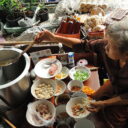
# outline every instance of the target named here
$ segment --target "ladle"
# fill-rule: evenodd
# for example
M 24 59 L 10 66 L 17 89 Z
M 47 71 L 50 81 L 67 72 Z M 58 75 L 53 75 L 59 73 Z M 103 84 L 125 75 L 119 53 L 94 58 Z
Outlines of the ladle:
M 34 41 L 24 49 L 23 52 L 21 52 L 17 58 L 16 57 L 15 62 L 26 52 L 33 46 L 35 42 Z
M 8 50 L 5 54 L 1 55 L 2 57 L 0 59 L 0 67 L 2 67 L 10 65 L 18 61 L 22 55 L 26 52 L 33 46 L 35 42 L 34 41 L 26 47 L 21 53 L 15 52 L 11 51 L 13 52 L 8 52 Z M 4 57 L 5 55 L 5 59 Z M 7 54 L 8 54 L 8 55 L 7 56 Z M 7 57 L 8 56 L 10 57 Z

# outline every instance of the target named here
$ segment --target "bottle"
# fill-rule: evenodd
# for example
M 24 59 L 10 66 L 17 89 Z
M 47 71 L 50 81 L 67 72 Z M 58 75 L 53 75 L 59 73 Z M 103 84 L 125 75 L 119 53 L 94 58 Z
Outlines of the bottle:
M 68 55 L 68 62 L 69 68 L 71 68 L 75 66 L 74 56 L 74 52 L 69 52 Z
M 81 24 L 79 21 L 76 21 L 75 26 L 73 33 L 75 34 L 80 32 L 80 28 Z
M 67 60 L 67 55 L 64 50 L 63 47 L 62 43 L 59 43 L 59 59 L 64 67 L 65 65 L 66 67 L 67 63 L 68 59 Z
M 63 27 L 65 26 L 66 22 L 65 20 L 62 20 L 59 27 L 57 31 L 57 33 L 63 33 Z
M 72 34 L 73 28 L 74 24 L 73 26 L 73 21 L 69 21 L 68 24 L 67 34 Z

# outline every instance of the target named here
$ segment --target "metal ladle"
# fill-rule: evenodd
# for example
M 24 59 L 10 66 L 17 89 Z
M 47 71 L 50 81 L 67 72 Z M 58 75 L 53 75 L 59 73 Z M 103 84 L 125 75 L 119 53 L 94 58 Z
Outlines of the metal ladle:
M 12 52 L 9 51 L 4 54 L 1 54 L 0 57 L 0 67 L 4 67 L 12 64 L 18 61 L 22 55 L 26 52 L 33 46 L 35 42 L 34 41 L 26 47 L 21 53 L 15 52 L 12 51 Z

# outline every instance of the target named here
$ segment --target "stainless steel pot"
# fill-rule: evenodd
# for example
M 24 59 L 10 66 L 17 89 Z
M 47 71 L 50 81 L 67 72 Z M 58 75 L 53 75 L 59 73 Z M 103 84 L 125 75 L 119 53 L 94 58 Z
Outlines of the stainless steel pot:
M 29 76 L 30 60 L 29 56 L 25 53 L 24 53 L 22 57 L 15 63 L 11 65 L 3 67 L 0 67 L 0 100 L 1 98 L 0 105 L 1 105 L 6 103 L 11 105 L 13 107 L 20 105 L 24 102 L 27 96 L 30 89 L 30 80 Z M 22 50 L 15 48 L 0 48 L 0 51 L 4 50 L 5 52 L 8 51 L 14 51 L 20 53 L 22 52 Z

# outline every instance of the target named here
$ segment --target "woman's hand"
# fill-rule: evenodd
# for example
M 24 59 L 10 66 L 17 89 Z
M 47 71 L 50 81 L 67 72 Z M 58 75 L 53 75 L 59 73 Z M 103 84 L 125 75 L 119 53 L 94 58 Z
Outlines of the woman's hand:
M 39 43 L 44 40 L 47 41 L 55 41 L 55 35 L 51 32 L 47 30 L 45 30 L 37 34 L 34 40 L 36 40 L 34 41 Z
M 87 110 L 91 112 L 97 112 L 103 108 L 105 107 L 105 101 L 98 101 L 90 103 L 90 106 L 92 107 L 88 107 Z

